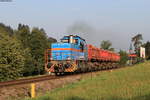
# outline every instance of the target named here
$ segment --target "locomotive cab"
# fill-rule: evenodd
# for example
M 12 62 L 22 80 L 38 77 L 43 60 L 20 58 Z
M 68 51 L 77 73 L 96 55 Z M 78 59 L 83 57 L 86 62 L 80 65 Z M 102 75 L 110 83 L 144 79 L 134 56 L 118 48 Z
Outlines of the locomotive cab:
M 77 59 L 79 60 L 83 59 L 86 60 L 87 56 L 87 48 L 86 41 L 82 38 L 76 35 L 77 36 L 71 35 L 67 36 L 64 36 L 61 40 L 62 43 L 68 43 L 74 45 L 73 49 L 75 47 L 76 47 L 75 50 L 76 48 L 79 54 L 80 52 L 79 57 L 81 59 Z M 82 56 L 81 57 L 81 55 L 82 55 Z
M 75 36 L 71 35 L 69 36 L 64 36 L 61 40 L 62 43 L 72 43 L 70 44 L 78 45 L 82 52 L 84 51 L 85 48 L 86 50 L 86 44 L 85 40 L 78 36 Z

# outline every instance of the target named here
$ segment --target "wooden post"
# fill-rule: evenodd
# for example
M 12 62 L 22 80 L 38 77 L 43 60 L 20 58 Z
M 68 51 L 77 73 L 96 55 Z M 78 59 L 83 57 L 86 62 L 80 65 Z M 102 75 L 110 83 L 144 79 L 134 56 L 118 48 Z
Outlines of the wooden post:
M 31 83 L 31 98 L 35 98 L 35 83 Z

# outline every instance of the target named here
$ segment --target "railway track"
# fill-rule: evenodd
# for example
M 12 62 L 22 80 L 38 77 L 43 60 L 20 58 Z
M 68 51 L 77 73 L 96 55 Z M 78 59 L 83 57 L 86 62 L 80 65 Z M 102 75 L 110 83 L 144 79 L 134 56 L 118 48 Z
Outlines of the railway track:
M 57 76 L 49 75 L 43 76 L 31 78 L 22 79 L 9 81 L 1 82 L 0 83 L 0 88 L 3 87 L 5 87 L 17 85 L 21 85 L 26 84 L 39 82 L 48 80 L 59 79 L 65 77 L 69 77 L 73 76 L 87 74 L 92 72 L 86 72 L 84 73 L 75 74 L 69 75 Z M 98 70 L 101 71 L 116 70 L 117 69 L 124 68 L 122 67 L 118 68 L 112 69 Z M 98 71 L 94 71 L 91 73 L 96 72 Z
M 5 87 L 17 85 L 27 84 L 31 83 L 38 82 L 46 80 L 58 79 L 61 78 L 61 77 L 49 75 L 45 75 L 47 76 L 43 76 L 32 78 L 22 79 L 9 81 L 1 82 L 0 83 L 0 88 L 3 87 Z

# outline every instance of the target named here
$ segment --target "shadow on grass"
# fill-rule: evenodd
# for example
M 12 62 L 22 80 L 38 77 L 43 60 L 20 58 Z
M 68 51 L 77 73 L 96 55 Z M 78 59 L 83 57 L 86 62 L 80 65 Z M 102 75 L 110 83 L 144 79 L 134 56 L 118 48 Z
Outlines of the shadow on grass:
M 149 95 L 139 96 L 127 99 L 125 98 L 115 97 L 105 98 L 101 97 L 103 98 L 96 98 L 98 99 L 94 98 L 92 99 L 95 100 L 150 100 L 150 93 Z M 81 97 L 75 96 L 71 97 L 69 97 L 64 100 L 86 100 L 86 99 Z M 56 100 L 49 97 L 42 97 L 36 100 Z
M 77 96 L 73 96 L 75 97 L 70 97 L 64 100 L 86 100 L 82 98 Z
M 93 97 L 93 100 L 150 100 L 150 93 L 149 95 L 139 96 L 131 98 L 126 99 L 126 98 L 115 97 L 105 98 L 100 98 L 94 99 Z M 86 99 L 76 96 L 74 97 L 70 97 L 64 100 L 86 100 Z
M 113 97 L 107 98 L 108 99 L 102 98 L 97 100 L 150 100 L 150 94 L 148 95 L 140 96 L 129 98 L 126 99 L 126 98 Z
M 147 95 L 134 97 L 133 99 L 127 99 L 130 100 L 150 100 L 150 94 Z
M 49 97 L 43 97 L 36 100 L 54 100 Z
M 69 97 L 65 99 L 61 99 L 64 100 L 86 100 L 84 99 L 76 96 L 74 97 Z M 56 100 L 49 97 L 44 97 L 42 98 L 37 99 L 40 100 Z

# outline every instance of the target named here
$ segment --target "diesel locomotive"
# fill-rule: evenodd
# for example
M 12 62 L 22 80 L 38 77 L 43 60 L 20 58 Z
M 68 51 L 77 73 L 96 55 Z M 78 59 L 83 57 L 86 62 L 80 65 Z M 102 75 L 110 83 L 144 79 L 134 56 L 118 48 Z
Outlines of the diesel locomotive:
M 82 38 L 76 35 L 67 35 L 69 36 L 64 36 L 61 40 L 61 42 L 56 43 L 52 43 L 50 48 L 46 50 L 45 55 L 45 70 L 50 73 L 60 74 L 65 73 L 75 73 L 82 72 L 95 71 L 105 69 L 115 68 L 118 67 L 118 63 L 120 60 L 120 55 L 117 53 L 110 51 L 101 49 L 94 46 L 86 43 L 86 41 Z

